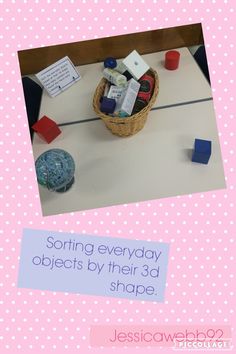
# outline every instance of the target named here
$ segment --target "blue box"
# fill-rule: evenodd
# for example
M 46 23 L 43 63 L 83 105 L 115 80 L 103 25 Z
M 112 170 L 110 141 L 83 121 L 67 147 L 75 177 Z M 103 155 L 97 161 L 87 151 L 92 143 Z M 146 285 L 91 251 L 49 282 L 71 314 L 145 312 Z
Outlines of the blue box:
M 192 158 L 192 162 L 195 162 L 204 164 L 208 164 L 211 154 L 211 141 L 199 139 L 195 139 L 194 148 Z
M 116 105 L 116 100 L 111 98 L 103 97 L 102 99 L 100 108 L 101 112 L 109 114 L 107 113 L 113 113 L 115 109 Z

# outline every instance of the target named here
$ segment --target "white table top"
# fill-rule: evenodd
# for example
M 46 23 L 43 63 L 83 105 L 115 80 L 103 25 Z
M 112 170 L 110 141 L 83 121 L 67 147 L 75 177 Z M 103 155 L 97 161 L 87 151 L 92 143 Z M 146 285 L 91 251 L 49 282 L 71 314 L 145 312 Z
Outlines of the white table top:
M 213 105 L 212 101 L 203 102 L 159 110 L 151 111 L 144 129 L 132 137 L 122 138 L 112 135 L 101 120 L 70 125 L 63 127 L 61 135 L 49 145 L 45 143 L 35 134 L 33 149 L 35 159 L 46 150 L 53 148 L 63 148 L 73 156 L 76 165 L 75 182 L 71 189 L 64 193 L 49 192 L 46 188 L 39 186 L 43 215 L 51 215 L 55 214 L 89 209 L 113 205 L 147 200 L 225 188 L 225 182 L 220 149 Z M 212 141 L 212 155 L 208 164 L 206 165 L 191 162 L 191 151 L 196 137 Z
M 163 65 L 165 55 L 165 51 L 144 55 L 142 56 L 147 63 L 159 73 L 159 80 L 160 90 L 154 107 L 164 106 L 179 103 L 198 100 L 212 97 L 210 85 L 202 73 L 196 62 L 187 48 L 178 48 L 181 55 L 180 60 L 180 65 L 178 69 L 174 71 L 166 70 Z M 43 92 L 39 117 L 46 115 L 57 122 L 58 124 L 75 121 L 93 118 L 97 116 L 93 110 L 92 103 L 94 93 L 97 86 L 102 77 L 103 63 L 97 63 L 78 67 L 78 70 L 83 78 L 67 90 L 56 97 L 52 98 L 48 95 L 46 91 Z

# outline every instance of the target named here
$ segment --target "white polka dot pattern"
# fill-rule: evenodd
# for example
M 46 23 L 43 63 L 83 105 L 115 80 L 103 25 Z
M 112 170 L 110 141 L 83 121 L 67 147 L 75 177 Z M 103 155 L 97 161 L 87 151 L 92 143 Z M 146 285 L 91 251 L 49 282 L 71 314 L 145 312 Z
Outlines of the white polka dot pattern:
M 1 256 L 0 273 L 0 309 L 1 316 L 0 353 L 77 353 L 78 349 L 83 353 L 110 353 L 112 349 L 91 349 L 89 342 L 89 327 L 94 324 L 186 324 L 235 324 L 235 265 L 235 167 L 235 22 L 235 0 L 152 0 L 107 0 L 102 1 L 44 0 L 0 0 L 0 93 L 1 135 L 0 144 L 1 186 L 0 195 L 1 207 L 0 252 Z M 211 78 L 217 120 L 227 183 L 227 189 L 219 191 L 119 206 L 46 218 L 42 218 L 26 115 L 17 54 L 18 50 L 129 33 L 193 23 L 202 22 Z M 138 302 L 126 300 L 20 289 L 16 287 L 22 227 L 81 233 L 163 241 L 171 243 L 165 304 Z M 118 353 L 139 351 L 135 348 L 117 349 Z M 157 353 L 155 348 L 148 348 L 149 352 Z M 161 349 L 166 353 L 173 350 Z

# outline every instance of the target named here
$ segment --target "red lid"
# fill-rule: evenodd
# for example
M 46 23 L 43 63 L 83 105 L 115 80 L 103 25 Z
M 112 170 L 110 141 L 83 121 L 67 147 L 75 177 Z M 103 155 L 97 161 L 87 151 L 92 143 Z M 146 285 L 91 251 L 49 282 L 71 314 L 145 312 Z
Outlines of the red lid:
M 178 60 L 180 56 L 180 53 L 178 51 L 172 50 L 167 52 L 166 53 L 166 58 L 169 60 Z

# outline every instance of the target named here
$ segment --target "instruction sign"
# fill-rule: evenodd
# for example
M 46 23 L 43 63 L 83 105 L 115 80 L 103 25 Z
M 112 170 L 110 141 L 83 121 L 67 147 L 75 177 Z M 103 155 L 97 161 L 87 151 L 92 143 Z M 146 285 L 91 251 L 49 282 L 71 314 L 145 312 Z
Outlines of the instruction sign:
M 51 97 L 55 97 L 56 96 L 68 88 L 76 82 L 82 78 L 78 72 L 68 56 L 67 56 L 49 66 L 43 70 L 36 74 L 36 76 Z

